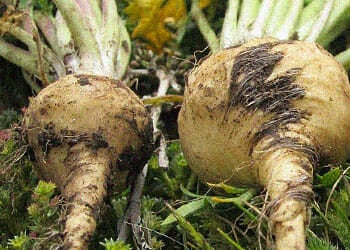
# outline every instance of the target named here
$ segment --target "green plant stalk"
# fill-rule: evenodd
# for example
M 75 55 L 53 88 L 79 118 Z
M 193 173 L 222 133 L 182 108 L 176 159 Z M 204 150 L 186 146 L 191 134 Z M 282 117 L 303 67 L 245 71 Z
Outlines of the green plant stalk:
M 337 55 L 335 57 L 336 60 L 343 65 L 343 66 L 348 72 L 350 69 L 350 48 Z
M 93 29 L 86 24 L 85 14 L 80 10 L 75 1 L 53 0 L 53 1 L 64 18 L 74 39 L 74 43 L 76 47 L 80 50 L 81 61 L 80 62 L 81 66 L 79 71 L 86 72 L 103 75 L 104 73 L 101 60 L 99 47 L 95 35 L 91 32 L 96 28 Z
M 224 237 L 224 238 L 230 245 L 234 247 L 238 250 L 243 250 L 245 249 L 236 242 L 227 234 L 219 228 L 217 228 L 217 230 L 220 234 L 220 235 Z
M 211 51 L 214 53 L 219 50 L 220 46 L 220 44 L 217 38 L 215 33 L 211 28 L 209 23 L 204 14 L 199 6 L 199 1 L 197 0 L 192 0 L 192 2 L 190 14 L 197 24 L 200 31 L 204 38 L 207 42 Z
M 194 227 L 183 217 L 172 207 L 168 204 L 166 202 L 166 205 L 171 211 L 179 223 L 179 224 L 185 231 L 191 235 L 194 241 L 199 248 L 199 249 L 208 250 L 213 250 L 213 249 L 206 241 L 203 235 L 196 231 Z
M 100 14 L 99 13 L 95 11 L 91 5 L 92 1 L 88 0 L 74 0 L 79 11 L 81 13 L 84 20 L 86 26 L 87 26 L 91 29 L 91 33 L 93 34 L 98 44 L 100 43 L 100 38 L 95 34 L 98 34 L 100 30 L 100 26 L 101 22 L 97 20 L 101 20 L 101 16 L 96 16 L 96 14 Z M 98 3 L 100 1 L 94 1 Z
M 94 17 L 95 17 L 95 22 L 97 23 L 98 27 L 101 27 L 102 23 L 102 13 L 100 8 L 99 5 L 98 1 L 94 0 L 88 0 L 89 2 L 90 7 Z
M 291 0 L 282 0 L 284 1 L 279 1 L 275 2 L 275 4 L 273 8 L 273 11 L 267 23 L 265 30 L 265 34 L 272 34 L 278 27 L 278 25 L 282 23 L 286 14 L 289 5 Z
M 23 78 L 24 78 L 26 82 L 34 92 L 34 93 L 38 94 L 41 90 L 42 89 L 33 79 L 33 75 L 32 75 L 23 69 L 22 68 L 22 72 Z
M 61 11 L 57 11 L 55 18 L 56 32 L 57 41 L 60 53 L 61 53 L 61 57 L 64 57 L 65 55 L 74 53 L 73 42 L 71 33 L 63 17 L 60 12 Z
M 37 60 L 35 56 L 30 52 L 22 49 L 6 42 L 3 38 L 0 37 L 0 56 L 1 56 L 12 63 L 17 65 L 33 75 L 38 75 L 39 73 L 37 69 Z
M 300 16 L 300 18 L 298 24 L 296 28 L 296 32 L 298 36 L 298 40 L 304 40 L 310 32 L 314 23 L 317 19 L 322 8 L 324 6 L 325 0 L 318 0 L 312 2 L 304 8 Z
M 318 43 L 325 47 L 326 47 L 340 34 L 347 29 L 350 25 L 350 0 L 335 0 L 335 2 L 332 11 L 326 24 L 320 35 L 317 40 Z
M 58 45 L 57 39 L 56 26 L 54 22 L 53 18 L 54 17 L 43 14 L 42 12 L 36 11 L 34 14 L 34 19 L 40 30 L 56 55 L 62 56 L 60 49 Z
M 238 39 L 237 26 L 238 14 L 239 4 L 240 0 L 229 0 L 225 15 L 224 21 L 221 33 L 220 44 L 220 48 L 225 48 L 238 44 L 239 40 Z
M 263 0 L 260 6 L 260 8 L 257 16 L 255 21 L 254 22 L 251 30 L 250 33 L 251 36 L 256 38 L 260 38 L 263 36 L 265 27 L 271 13 L 272 12 L 275 0 Z
M 120 42 L 121 36 L 120 34 L 121 32 L 120 28 L 121 26 L 117 8 L 116 4 L 114 0 L 102 0 L 102 15 L 101 38 L 101 55 L 104 68 L 108 75 L 113 77 L 115 62 L 116 57 L 110 56 L 117 54 Z
M 282 40 L 290 39 L 292 36 L 295 30 L 295 26 L 296 26 L 303 8 L 303 4 L 304 4 L 303 0 L 294 0 L 291 2 L 291 6 L 289 6 L 287 13 L 281 26 L 277 28 L 277 32 L 273 33 L 272 36 Z
M 238 197 L 232 198 L 225 198 L 211 197 L 211 200 L 217 203 L 232 203 L 238 208 L 245 213 L 248 217 L 254 221 L 257 221 L 257 217 L 248 210 L 243 206 L 245 202 L 247 202 L 251 199 L 256 195 L 256 190 L 254 189 L 249 189 L 248 191 Z
M 127 70 L 129 63 L 129 62 L 131 55 L 131 42 L 130 37 L 126 28 L 125 25 L 121 25 L 121 18 L 119 24 L 120 34 L 119 45 L 116 60 L 117 60 L 115 64 L 115 69 L 117 76 L 119 79 L 123 78 Z
M 308 35 L 304 40 L 310 42 L 315 42 L 324 28 L 332 10 L 334 4 L 334 0 L 329 0 L 329 1 L 325 3 L 323 9 L 322 9 L 319 17 L 314 23 L 311 29 L 311 31 Z
M 5 30 L 6 31 L 20 41 L 25 44 L 32 53 L 35 54 L 37 53 L 37 48 L 35 42 L 34 42 L 32 34 L 21 28 L 12 24 L 13 23 L 4 22 L 6 23 L 1 23 L 1 29 Z
M 239 43 L 241 43 L 245 41 L 248 35 L 249 30 L 251 25 L 253 24 L 255 20 L 259 10 L 260 2 L 259 0 L 243 0 L 241 7 L 237 30 L 238 30 L 238 37 Z
M 54 52 L 41 41 L 38 41 L 42 49 L 41 54 L 44 60 L 43 64 L 44 68 L 40 69 L 46 73 L 50 72 L 50 67 L 54 68 L 57 76 L 49 76 L 50 80 L 55 80 L 59 77 L 65 74 L 65 70 L 63 65 L 61 61 L 57 57 Z M 20 41 L 27 45 L 28 48 L 32 55 L 37 57 L 39 55 L 37 43 L 35 41 L 34 34 L 30 33 L 23 29 L 12 24 L 7 23 L 3 23 L 1 27 L 8 31 L 8 33 L 12 35 Z M 29 26 L 36 28 L 35 24 L 30 20 Z M 21 66 L 15 62 L 11 62 L 19 66 Z M 37 67 L 38 65 L 36 64 L 31 67 Z

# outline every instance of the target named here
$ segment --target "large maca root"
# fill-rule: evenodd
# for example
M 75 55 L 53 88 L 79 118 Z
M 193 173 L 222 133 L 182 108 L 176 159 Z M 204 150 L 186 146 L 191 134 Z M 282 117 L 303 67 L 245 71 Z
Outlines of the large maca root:
M 36 169 L 40 177 L 53 182 L 57 185 L 65 197 L 68 204 L 68 214 L 66 220 L 64 235 L 64 249 L 87 249 L 90 237 L 95 230 L 99 207 L 102 203 L 109 188 L 118 189 L 124 188 L 127 176 L 137 175 L 147 160 L 152 150 L 152 122 L 142 103 L 134 93 L 120 82 L 106 77 L 80 74 L 67 76 L 50 85 L 40 92 L 38 96 L 32 99 L 24 118 L 24 130 L 29 144 L 33 149 L 36 159 Z
M 280 250 L 297 249 L 305 249 L 305 231 L 308 221 L 309 206 L 313 198 L 312 185 L 313 170 L 318 164 L 341 163 L 350 158 L 350 88 L 346 72 L 338 62 L 327 52 L 316 44 L 298 41 L 281 41 L 269 38 L 251 40 L 241 45 L 223 50 L 207 58 L 189 74 L 185 93 L 185 99 L 178 119 L 180 139 L 183 151 L 191 167 L 203 181 L 214 183 L 225 181 L 231 185 L 261 187 L 267 190 L 269 201 L 265 212 L 269 215 L 271 228 L 275 238 L 276 247 Z

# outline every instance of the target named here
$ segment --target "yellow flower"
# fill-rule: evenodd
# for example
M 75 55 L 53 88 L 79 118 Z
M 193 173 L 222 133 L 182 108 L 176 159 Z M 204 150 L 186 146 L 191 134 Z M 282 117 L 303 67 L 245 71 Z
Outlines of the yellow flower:
M 131 0 L 129 6 L 125 10 L 126 14 L 128 14 L 131 21 L 137 24 L 136 28 L 132 31 L 132 38 L 138 37 L 147 40 L 151 48 L 157 53 L 161 52 L 166 42 L 172 39 L 172 33 L 166 28 L 166 24 L 169 23 L 175 25 L 183 18 L 186 16 L 186 8 L 184 0 Z
M 205 8 L 210 4 L 211 0 L 200 0 L 199 3 L 200 8 L 204 9 Z

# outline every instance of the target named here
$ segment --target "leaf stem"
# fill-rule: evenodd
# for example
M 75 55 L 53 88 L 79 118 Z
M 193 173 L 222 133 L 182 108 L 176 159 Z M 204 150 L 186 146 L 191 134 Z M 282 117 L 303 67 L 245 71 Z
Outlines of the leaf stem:
M 341 63 L 346 70 L 347 71 L 349 71 L 350 69 L 350 48 L 346 50 L 337 55 L 335 58 L 339 63 Z
M 102 61 L 107 72 L 109 72 L 109 76 L 113 77 L 114 75 L 115 58 L 120 44 L 121 22 L 120 18 L 119 18 L 116 4 L 114 0 L 102 0 L 102 15 L 101 38 L 101 43 Z
M 38 94 L 41 90 L 42 89 L 33 79 L 33 75 L 29 73 L 22 68 L 22 74 L 26 82 L 35 93 Z
M 271 13 L 273 9 L 274 3 L 276 1 L 272 0 L 263 0 L 260 6 L 260 8 L 256 19 L 253 24 L 250 34 L 252 37 L 256 37 L 259 38 L 263 36 L 265 27 Z
M 219 235 L 223 236 L 226 241 L 232 246 L 236 249 L 240 250 L 244 250 L 244 248 L 242 247 L 236 242 L 227 234 L 219 228 L 217 228 L 217 231 L 221 234 Z
M 322 8 L 324 6 L 325 0 L 316 0 L 318 1 L 313 1 L 308 5 L 304 8 L 300 16 L 298 24 L 296 30 L 298 38 L 298 40 L 304 40 L 311 31 L 312 27 L 314 23 L 317 19 Z
M 321 44 L 322 46 L 326 47 L 338 36 L 350 26 L 350 0 L 335 0 L 331 13 L 325 26 L 317 40 L 317 42 Z
M 321 33 L 326 24 L 332 10 L 334 4 L 334 0 L 328 0 L 324 5 L 324 6 L 319 15 L 320 15 L 318 19 L 314 22 L 313 26 L 312 26 L 310 34 L 305 38 L 305 41 L 311 42 L 315 42 Z
M 220 45 L 215 33 L 212 28 L 211 28 L 209 23 L 204 14 L 199 6 L 199 1 L 197 0 L 192 0 L 192 2 L 190 14 L 197 24 L 200 31 L 204 38 L 207 42 L 209 46 L 210 49 L 213 53 L 219 50 L 220 46 Z
M 284 1 L 279 1 L 275 2 L 272 13 L 271 14 L 268 20 L 267 24 L 265 28 L 265 34 L 268 36 L 272 36 L 272 34 L 278 29 L 279 23 L 280 25 L 283 21 L 285 17 L 288 10 L 288 6 L 289 6 L 291 0 L 282 0 Z
M 98 74 L 103 74 L 103 68 L 98 44 L 94 32 L 95 28 L 91 28 L 88 24 L 84 14 L 81 10 L 78 5 L 76 1 L 57 0 L 53 0 L 53 1 L 65 20 L 74 40 L 75 46 L 80 53 L 81 59 L 81 71 L 87 71 L 92 72 Z
M 34 14 L 34 19 L 40 30 L 49 44 L 50 46 L 56 54 L 57 55 L 61 57 L 62 55 L 58 45 L 57 38 L 56 29 L 56 25 L 54 21 L 52 16 L 49 16 L 42 13 L 43 12 L 36 11 Z
M 279 39 L 283 40 L 290 39 L 295 31 L 295 26 L 296 26 L 303 8 L 304 2 L 304 0 L 292 0 L 288 10 L 284 18 L 284 20 L 281 26 L 277 28 L 277 32 L 273 34 L 273 36 Z
M 240 14 L 238 22 L 238 29 L 237 27 L 238 33 L 238 39 L 240 43 L 246 41 L 250 27 L 254 22 L 258 13 L 260 4 L 260 0 L 243 0 L 241 7 Z
M 239 43 L 237 31 L 238 10 L 239 6 L 239 0 L 229 0 L 227 8 L 221 33 L 220 42 L 220 48 L 226 48 L 235 45 Z
M 22 68 L 26 71 L 32 74 L 36 75 L 38 74 L 37 65 L 37 60 L 35 56 L 30 52 L 22 49 L 6 42 L 3 38 L 0 37 L 0 56 Z

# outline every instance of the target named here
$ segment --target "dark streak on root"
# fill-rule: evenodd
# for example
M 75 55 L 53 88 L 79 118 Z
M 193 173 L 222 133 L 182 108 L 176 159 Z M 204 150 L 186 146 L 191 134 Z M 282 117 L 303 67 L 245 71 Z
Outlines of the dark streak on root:
M 119 170 L 129 170 L 127 179 L 127 183 L 131 184 L 141 171 L 147 162 L 154 149 L 153 136 L 153 127 L 152 123 L 148 123 L 148 124 L 143 131 L 136 130 L 144 143 L 140 148 L 135 149 L 131 147 L 126 148 L 122 154 L 118 157 L 117 166 Z M 113 173 L 113 167 L 112 170 Z
M 247 108 L 247 110 L 254 111 L 258 109 L 271 113 L 281 112 L 289 109 L 291 100 L 303 97 L 305 93 L 303 89 L 298 85 L 293 83 L 301 69 L 299 68 L 293 68 L 287 71 L 283 74 L 271 80 L 267 80 L 273 71 L 275 66 L 283 57 L 283 53 L 281 52 L 270 53 L 270 49 L 279 43 L 265 43 L 260 45 L 251 47 L 245 50 L 238 55 L 233 65 L 231 75 L 229 108 L 236 105 L 240 104 Z
M 123 88 L 127 89 L 127 87 L 119 80 L 111 79 L 107 77 L 93 75 L 85 74 L 78 74 L 74 76 L 76 77 L 78 81 L 76 82 L 78 83 L 82 86 L 90 85 L 92 83 L 90 82 L 101 81 L 102 78 L 105 78 L 105 80 L 111 82 L 118 88 Z
M 38 133 L 38 141 L 42 148 L 42 152 L 48 153 L 50 149 L 54 148 L 66 143 L 71 146 L 72 146 L 78 143 L 83 142 L 89 147 L 96 151 L 99 148 L 106 148 L 110 145 L 103 139 L 101 132 L 95 132 L 90 135 L 88 134 L 78 134 L 74 131 L 68 130 L 63 130 L 58 134 L 55 133 L 53 124 L 48 124 L 45 129 Z
M 275 115 L 269 121 L 263 124 L 253 138 L 254 142 L 251 149 L 251 154 L 254 147 L 263 137 L 270 135 L 274 138 L 267 147 L 286 147 L 302 151 L 309 151 L 310 159 L 315 163 L 318 159 L 313 148 L 302 141 L 287 137 L 281 138 L 278 132 L 284 129 L 286 125 L 299 122 L 303 119 L 307 119 L 309 114 L 303 110 L 297 109 L 292 106 L 292 100 L 303 98 L 305 94 L 305 90 L 299 85 L 295 83 L 296 79 L 302 68 L 292 68 L 272 79 L 268 80 L 272 73 L 276 64 L 284 57 L 282 52 L 273 52 L 269 51 L 275 46 L 285 42 L 290 43 L 290 41 L 281 41 L 270 43 L 264 43 L 256 46 L 250 47 L 243 51 L 237 56 L 232 68 L 228 111 L 232 106 L 243 105 L 247 111 L 255 112 L 257 109 Z

